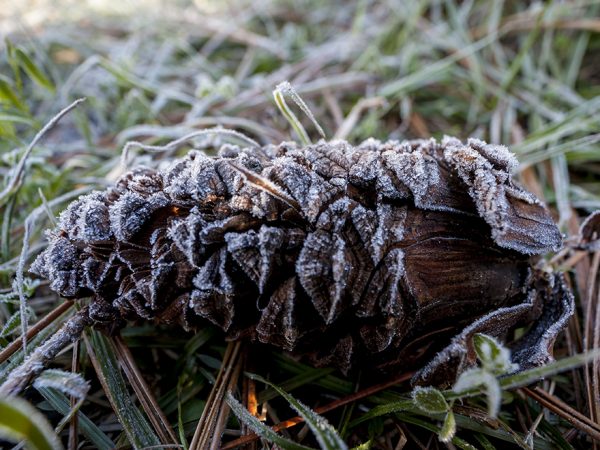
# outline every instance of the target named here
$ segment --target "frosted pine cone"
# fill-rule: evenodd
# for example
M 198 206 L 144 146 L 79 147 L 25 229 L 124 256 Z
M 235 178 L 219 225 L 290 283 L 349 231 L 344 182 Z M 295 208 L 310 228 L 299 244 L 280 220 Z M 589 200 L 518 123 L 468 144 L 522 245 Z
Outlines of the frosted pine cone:
M 307 356 L 317 365 L 334 365 L 346 371 L 355 363 L 412 365 L 425 355 L 450 343 L 421 374 L 421 381 L 442 382 L 475 361 L 467 341 L 475 331 L 499 336 L 516 324 L 534 323 L 524 338 L 514 344 L 514 355 L 521 367 L 543 363 L 550 359 L 552 342 L 572 311 L 572 299 L 560 276 L 542 273 L 533 267 L 537 256 L 561 247 L 561 235 L 545 207 L 534 196 L 514 183 L 510 177 L 518 162 L 506 148 L 471 139 L 465 144 L 447 137 L 440 144 L 434 140 L 382 143 L 371 139 L 356 147 L 340 140 L 301 148 L 289 143 L 257 149 L 224 146 L 215 159 L 193 151 L 166 170 L 140 169 L 128 173 L 112 188 L 81 197 L 62 212 L 57 229 L 49 233 L 50 244 L 33 264 L 32 271 L 50 280 L 52 288 L 65 297 L 92 297 L 89 316 L 97 324 L 111 324 L 117 319 L 146 319 L 161 323 L 177 323 L 192 330 L 209 321 L 221 328 L 230 339 L 247 338 L 280 347 L 294 354 Z

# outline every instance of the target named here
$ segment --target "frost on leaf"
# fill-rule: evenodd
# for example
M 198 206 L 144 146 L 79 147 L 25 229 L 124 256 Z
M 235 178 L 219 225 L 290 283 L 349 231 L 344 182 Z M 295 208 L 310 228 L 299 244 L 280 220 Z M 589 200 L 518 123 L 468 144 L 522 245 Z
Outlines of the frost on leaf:
M 113 330 L 128 320 L 145 320 L 181 326 L 193 330 L 211 323 L 221 328 L 229 339 L 245 338 L 277 346 L 320 365 L 333 365 L 346 371 L 357 364 L 387 370 L 419 366 L 437 350 L 447 346 L 419 376 L 436 383 L 448 381 L 473 362 L 469 341 L 471 334 L 482 331 L 497 336 L 519 322 L 534 321 L 528 333 L 512 349 L 521 366 L 548 361 L 552 342 L 568 314 L 568 292 L 558 280 L 553 283 L 532 269 L 537 256 L 560 246 L 560 235 L 548 212 L 534 196 L 520 188 L 510 177 L 518 162 L 507 149 L 471 139 L 465 144 L 449 137 L 440 142 L 428 140 L 382 142 L 370 139 L 355 147 L 344 141 L 324 142 L 302 148 L 291 142 L 257 148 L 223 147 L 216 158 L 194 151 L 161 170 L 142 168 L 128 172 L 113 187 L 78 198 L 61 215 L 57 229 L 49 233 L 49 245 L 32 265 L 32 271 L 48 279 L 52 288 L 67 297 L 91 297 L 90 318 L 96 325 Z

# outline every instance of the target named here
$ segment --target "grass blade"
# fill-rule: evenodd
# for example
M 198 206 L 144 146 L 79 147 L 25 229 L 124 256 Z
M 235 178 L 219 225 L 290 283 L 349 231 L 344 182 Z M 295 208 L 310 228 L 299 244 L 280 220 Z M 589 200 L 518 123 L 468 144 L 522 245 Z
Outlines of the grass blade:
M 299 415 L 303 417 L 306 423 L 314 434 L 323 450 L 340 450 L 348 448 L 333 426 L 332 426 L 321 416 L 276 385 L 257 375 L 249 375 L 251 378 L 266 384 L 277 391 L 291 405 L 293 409 L 297 411 Z
M 227 402 L 230 408 L 239 419 L 241 421 L 250 428 L 258 435 L 285 450 L 311 450 L 311 448 L 296 443 L 279 435 L 269 427 L 259 420 L 248 411 L 235 399 L 231 393 L 227 393 Z
M 160 441 L 151 426 L 133 402 L 128 391 L 118 363 L 115 350 L 110 341 L 98 331 L 90 330 L 84 337 L 87 349 L 99 379 L 118 419 L 124 430 L 131 445 L 136 449 L 160 445 Z
M 63 448 L 45 417 L 41 414 L 28 403 L 16 397 L 0 398 L 0 437 L 17 442 L 24 441 L 27 447 L 32 450 L 57 450 Z
M 84 414 L 79 411 L 77 414 L 80 432 L 99 450 L 110 450 L 116 447 L 115 443 Z M 48 402 L 54 410 L 65 416 L 70 415 L 71 407 L 68 398 L 62 393 L 56 389 L 44 387 L 35 387 L 38 391 Z
M 43 87 L 52 93 L 56 90 L 54 85 L 43 72 L 31 59 L 22 49 L 17 48 L 15 51 L 15 55 L 20 65 L 30 78 L 39 85 Z

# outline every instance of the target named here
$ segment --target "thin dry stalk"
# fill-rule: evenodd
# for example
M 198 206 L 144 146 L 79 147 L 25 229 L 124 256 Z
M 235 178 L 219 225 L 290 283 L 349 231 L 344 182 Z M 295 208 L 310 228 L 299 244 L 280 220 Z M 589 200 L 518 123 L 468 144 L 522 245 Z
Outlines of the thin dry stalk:
M 521 392 L 538 402 L 541 405 L 570 423 L 579 430 L 587 434 L 595 440 L 600 442 L 600 425 L 587 417 L 578 411 L 574 409 L 553 395 L 537 387 L 532 389 L 528 388 L 520 388 Z
M 51 361 L 66 347 L 80 338 L 85 327 L 90 325 L 91 321 L 89 317 L 87 307 L 85 307 L 71 318 L 53 335 L 30 354 L 21 365 L 14 369 L 8 376 L 5 382 L 0 387 L 0 396 L 6 396 L 15 395 L 22 391 L 33 378 L 44 370 Z
M 229 342 L 224 355 L 223 361 L 213 388 L 210 393 L 190 445 L 190 450 L 204 450 L 210 448 L 213 441 L 220 438 L 221 431 L 217 427 L 220 412 L 225 404 L 225 397 L 229 386 L 236 372 L 236 368 L 239 364 L 239 358 L 241 346 L 241 342 Z
M 26 337 L 28 341 L 33 338 L 74 305 L 72 300 L 67 300 L 61 304 L 42 318 L 34 325 L 28 329 Z M 20 348 L 22 344 L 22 337 L 20 336 L 12 342 L 0 352 L 0 365 L 4 362 Z
M 69 427 L 68 450 L 76 450 L 78 446 L 78 414 L 74 413 L 70 419 L 69 423 Z M 71 369 L 72 373 L 79 373 L 79 352 L 80 348 L 79 341 L 75 341 L 73 351 Z M 70 396 L 70 404 L 72 411 L 76 406 L 78 400 L 75 396 Z
M 584 344 L 585 350 L 591 350 L 594 345 L 594 333 L 598 333 L 597 324 L 594 323 L 595 309 L 594 295 L 598 273 L 600 266 L 600 252 L 596 252 L 593 257 L 592 262 L 592 266 L 588 278 L 585 309 Z M 593 364 L 587 364 L 584 371 L 586 384 L 586 388 L 591 419 L 594 423 L 598 423 L 600 416 L 600 400 L 597 396 L 598 386 L 594 382 L 594 369 L 598 369 L 596 359 Z
M 332 93 L 330 88 L 323 90 L 323 98 L 332 117 L 336 128 L 339 128 L 342 124 L 344 120 L 342 109 L 338 101 Z
M 221 437 L 222 433 L 225 428 L 230 411 L 229 405 L 225 402 L 223 402 L 216 424 L 212 442 L 209 450 L 218 450 L 221 446 Z M 229 381 L 227 388 L 227 392 L 232 392 L 237 384 L 242 367 L 242 359 L 239 357 L 234 367 L 234 371 Z
M 346 118 L 336 132 L 334 139 L 346 139 L 359 120 L 362 113 L 366 110 L 383 106 L 385 103 L 385 99 L 381 97 L 375 97 L 371 98 L 366 98 L 359 100 L 357 104 L 352 109 Z
M 128 380 L 140 402 L 143 409 L 153 426 L 158 436 L 164 445 L 169 446 L 171 445 L 178 446 L 178 440 L 171 426 L 164 413 L 159 406 L 149 387 L 145 381 L 129 349 L 120 336 L 116 336 L 111 338 L 115 346 L 117 358 Z

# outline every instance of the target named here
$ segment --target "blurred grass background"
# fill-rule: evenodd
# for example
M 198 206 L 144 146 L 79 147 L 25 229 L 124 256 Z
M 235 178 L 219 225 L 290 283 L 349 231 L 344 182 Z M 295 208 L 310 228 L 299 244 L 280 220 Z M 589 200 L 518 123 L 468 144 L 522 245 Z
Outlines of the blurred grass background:
M 195 130 L 216 126 L 237 129 L 263 144 L 298 139 L 272 101 L 272 90 L 287 79 L 309 106 L 329 138 L 344 138 L 356 144 L 366 138 L 403 139 L 451 135 L 509 145 L 521 162 L 520 176 L 523 183 L 549 204 L 563 232 L 574 236 L 581 218 L 600 206 L 600 1 L 449 0 L 389 1 L 243 0 L 218 1 L 100 0 L 93 1 L 3 0 L 0 11 L 0 176 L 9 188 L 0 199 L 0 348 L 19 337 L 18 288 L 14 282 L 26 227 L 28 234 L 27 262 L 45 245 L 42 232 L 71 197 L 80 192 L 109 185 L 123 171 L 119 154 L 128 140 L 161 145 Z M 140 398 L 150 394 L 150 411 L 163 410 L 181 446 L 188 447 L 224 355 L 226 344 L 216 330 L 207 329 L 196 335 L 134 323 L 123 331 L 121 345 L 94 333 L 74 353 L 63 353 L 54 366 L 78 371 L 92 386 L 80 408 L 86 416 L 61 430 L 63 441 L 71 447 L 101 448 L 156 445 L 173 436 L 153 422 L 147 407 L 127 418 L 111 406 L 111 393 L 137 412 Z M 469 402 L 459 416 L 458 447 L 588 448 L 595 444 L 587 434 L 542 407 L 522 392 L 506 392 L 500 423 L 486 417 L 481 398 Z M 349 444 L 381 449 L 443 447 L 435 435 L 441 426 L 439 418 L 401 412 L 349 427 L 352 421 L 374 405 L 401 399 L 411 389 L 406 383 L 325 415 Z M 369 374 L 347 378 L 330 370 L 309 368 L 275 351 L 245 351 L 244 369 L 263 374 L 314 408 L 368 386 Z M 569 271 L 580 308 L 565 338 L 557 347 L 557 357 L 576 354 L 592 346 L 598 334 L 597 256 L 565 254 L 560 266 Z M 600 411 L 592 374 L 582 370 L 551 378 L 542 386 L 597 422 Z M 27 297 L 27 318 L 33 325 L 62 302 L 43 285 L 25 275 L 21 288 Z M 43 387 L 27 391 L 26 396 L 56 426 L 75 404 L 59 390 Z M 88 352 L 102 364 L 117 361 L 136 365 L 149 385 L 130 397 L 132 385 L 92 368 Z M 268 388 L 257 393 L 268 424 L 294 416 L 285 401 Z M 60 110 L 79 97 L 88 99 L 67 116 L 23 159 L 27 145 L 39 129 Z M 300 425 L 283 434 L 307 445 L 317 445 Z M 21 349 L 2 362 L 0 378 L 24 357 Z M 232 419 L 225 425 L 225 441 L 240 436 L 240 425 Z M 210 150 L 221 143 L 217 136 L 194 141 L 194 147 Z M 59 326 L 60 318 L 30 341 L 30 349 Z M 135 163 L 156 164 L 167 156 L 139 154 Z M 316 129 L 301 117 L 310 135 L 317 140 Z

